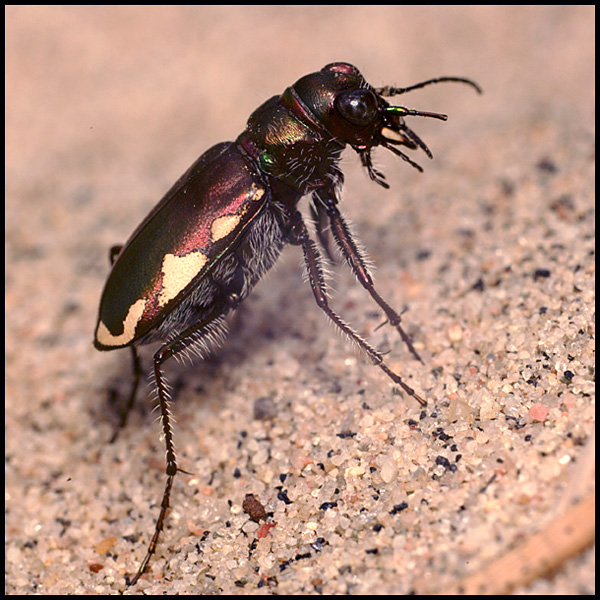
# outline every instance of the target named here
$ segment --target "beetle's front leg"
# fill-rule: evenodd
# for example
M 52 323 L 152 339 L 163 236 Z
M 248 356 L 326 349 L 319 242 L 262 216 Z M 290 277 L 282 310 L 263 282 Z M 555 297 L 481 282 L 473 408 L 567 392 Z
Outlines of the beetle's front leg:
M 406 345 L 413 356 L 422 363 L 422 359 L 416 351 L 409 337 L 400 325 L 401 316 L 386 303 L 376 290 L 364 258 L 348 227 L 336 206 L 335 196 L 327 191 L 320 190 L 313 196 L 324 206 L 330 221 L 333 236 L 345 259 L 361 284 L 383 311 L 391 325 L 395 327 Z
M 382 355 L 348 325 L 330 308 L 326 292 L 320 253 L 315 243 L 309 236 L 305 225 L 299 212 L 295 212 L 291 221 L 292 226 L 289 235 L 290 241 L 295 244 L 301 245 L 304 253 L 306 267 L 310 284 L 318 306 L 322 309 L 335 325 L 341 330 L 362 350 L 370 357 L 374 364 L 383 370 L 394 382 L 402 387 L 407 393 L 418 401 L 424 407 L 428 403 L 423 399 L 395 373 L 385 363 Z

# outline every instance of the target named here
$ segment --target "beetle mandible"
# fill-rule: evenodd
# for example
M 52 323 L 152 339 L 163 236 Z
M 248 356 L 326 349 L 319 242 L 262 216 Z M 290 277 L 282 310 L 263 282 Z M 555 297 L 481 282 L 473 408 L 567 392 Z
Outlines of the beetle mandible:
M 129 585 L 135 584 L 149 565 L 163 527 L 175 476 L 178 471 L 163 363 L 186 350 L 202 356 L 225 334 L 225 316 L 243 301 L 260 278 L 275 262 L 285 244 L 299 245 L 303 251 L 306 271 L 318 306 L 391 380 L 424 406 L 426 402 L 386 365 L 382 354 L 361 337 L 330 308 L 325 287 L 322 254 L 310 235 L 297 206 L 302 196 L 311 195 L 310 211 L 321 247 L 330 258 L 330 235 L 348 265 L 416 359 L 421 360 L 401 324 L 401 316 L 386 303 L 374 287 L 365 256 L 338 209 L 343 176 L 338 163 L 346 144 L 356 151 L 371 180 L 388 189 L 384 175 L 372 166 L 371 149 L 382 145 L 420 171 L 421 167 L 398 148 L 421 149 L 431 158 L 430 150 L 405 121 L 405 117 L 419 116 L 447 120 L 446 115 L 391 105 L 384 99 L 438 82 L 453 81 L 468 84 L 481 94 L 479 86 L 468 78 L 438 77 L 406 88 L 372 87 L 352 64 L 337 62 L 304 77 L 254 111 L 237 141 L 220 143 L 204 153 L 172 187 L 125 243 L 110 250 L 113 266 L 102 295 L 94 341 L 95 348 L 104 351 L 130 347 L 133 359 L 134 383 L 122 426 L 134 400 L 141 371 L 136 346 L 156 342 L 162 343 L 153 358 L 153 372 L 166 451 L 166 481 L 159 514 L 145 558 Z

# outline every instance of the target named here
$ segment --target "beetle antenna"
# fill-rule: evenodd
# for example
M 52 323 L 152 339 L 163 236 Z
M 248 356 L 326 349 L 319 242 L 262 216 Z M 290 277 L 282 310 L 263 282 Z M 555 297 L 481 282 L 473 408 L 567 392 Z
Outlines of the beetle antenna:
M 457 77 L 440 77 L 427 80 L 423 82 L 404 88 L 399 88 L 391 86 L 386 86 L 379 88 L 375 88 L 375 92 L 379 95 L 386 97 L 397 95 L 400 95 L 413 90 L 420 89 L 429 85 L 444 82 L 457 82 L 466 84 L 474 88 L 480 95 L 484 92 L 481 87 L 473 81 L 469 79 Z
M 389 106 L 385 108 L 385 113 L 391 113 L 395 115 L 400 117 L 409 116 L 418 116 L 438 119 L 444 121 L 448 120 L 448 116 L 444 114 L 431 112 L 427 111 L 422 111 L 411 109 L 405 107 L 399 106 Z

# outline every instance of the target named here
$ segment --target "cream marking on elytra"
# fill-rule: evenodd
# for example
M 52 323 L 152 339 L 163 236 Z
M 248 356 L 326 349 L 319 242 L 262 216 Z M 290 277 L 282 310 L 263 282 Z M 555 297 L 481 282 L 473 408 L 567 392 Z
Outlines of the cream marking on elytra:
M 229 235 L 238 225 L 241 219 L 241 215 L 226 215 L 224 216 L 215 218 L 211 226 L 211 240 L 215 242 Z
M 214 242 L 224 238 L 228 235 L 233 232 L 240 222 L 245 208 L 243 206 L 239 214 L 226 215 L 215 218 L 211 225 L 211 241 Z M 264 188 L 252 183 L 248 196 L 249 200 L 253 201 L 257 201 L 261 199 L 265 192 Z
M 113 346 L 121 346 L 129 342 L 134 339 L 136 327 L 142 316 L 146 305 L 146 300 L 142 298 L 131 305 L 127 315 L 123 323 L 123 333 L 119 335 L 113 335 L 102 321 L 99 322 L 96 334 L 97 340 L 103 345 L 108 347 Z
M 265 189 L 255 184 L 257 183 L 252 183 L 250 193 L 250 200 L 256 201 L 261 199 L 265 192 Z
M 162 283 L 162 288 L 158 299 L 159 303 L 159 307 L 162 307 L 175 297 L 197 276 L 208 261 L 208 257 L 201 252 L 196 251 L 180 257 L 172 254 L 166 254 L 163 260 L 162 267 L 163 278 Z

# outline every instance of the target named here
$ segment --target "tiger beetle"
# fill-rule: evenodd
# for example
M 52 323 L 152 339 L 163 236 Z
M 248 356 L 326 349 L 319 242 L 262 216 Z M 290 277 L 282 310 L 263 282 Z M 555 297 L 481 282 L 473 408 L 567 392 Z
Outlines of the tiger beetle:
M 337 207 L 344 178 L 338 163 L 346 144 L 356 151 L 371 180 L 388 189 L 384 175 L 373 167 L 371 149 L 382 145 L 421 172 L 422 168 L 398 148 L 420 149 L 431 159 L 430 149 L 405 122 L 405 117 L 425 117 L 446 120 L 446 115 L 391 105 L 384 99 L 437 83 L 452 81 L 468 84 L 481 94 L 478 84 L 461 77 L 440 77 L 407 87 L 372 87 L 354 66 L 339 61 L 304 77 L 254 111 L 237 141 L 217 144 L 201 156 L 164 196 L 123 246 L 115 246 L 110 253 L 113 265 L 101 298 L 93 345 L 101 351 L 130 347 L 133 359 L 134 383 L 121 426 L 134 402 L 141 371 L 137 346 L 157 342 L 162 344 L 153 356 L 153 372 L 166 452 L 166 480 L 158 517 L 145 557 L 129 585 L 136 584 L 154 555 L 170 503 L 170 495 L 178 469 L 163 364 L 171 357 L 190 352 L 202 356 L 225 335 L 225 316 L 239 306 L 265 272 L 273 265 L 286 243 L 301 246 L 309 282 L 319 309 L 396 384 L 423 406 L 427 402 L 388 367 L 381 354 L 339 317 L 329 304 L 324 277 L 324 259 L 297 207 L 301 197 L 311 194 L 310 212 L 317 238 L 327 258 L 331 260 L 330 235 L 355 276 L 394 327 L 415 359 L 421 360 L 400 322 L 402 317 L 387 304 L 375 289 L 364 253 Z

